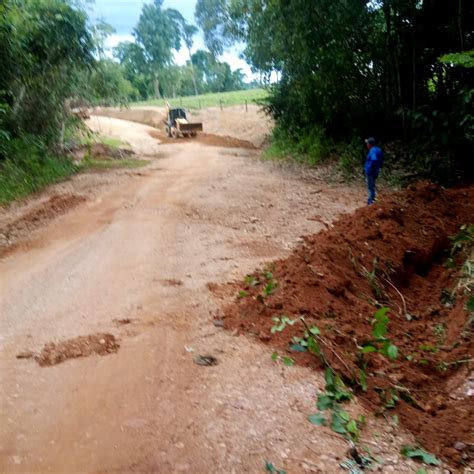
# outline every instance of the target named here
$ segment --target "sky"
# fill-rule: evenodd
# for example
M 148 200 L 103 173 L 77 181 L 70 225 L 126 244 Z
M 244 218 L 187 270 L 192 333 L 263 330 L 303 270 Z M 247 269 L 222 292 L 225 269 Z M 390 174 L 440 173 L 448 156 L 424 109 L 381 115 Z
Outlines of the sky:
M 133 41 L 132 32 L 139 18 L 143 3 L 150 3 L 151 0 L 96 0 L 91 8 L 90 15 L 93 20 L 102 19 L 112 26 L 117 31 L 107 39 L 107 47 L 112 48 L 122 41 Z M 183 15 L 187 22 L 195 24 L 194 15 L 196 0 L 164 0 L 164 8 L 173 8 L 179 11 Z M 233 70 L 241 68 L 249 80 L 253 78 L 249 65 L 243 60 L 239 58 L 240 50 L 235 47 L 225 52 L 219 60 L 228 62 Z M 184 64 L 189 59 L 187 49 L 183 48 L 175 54 L 175 62 L 180 65 Z M 204 43 L 201 30 L 194 38 L 193 52 L 199 49 L 204 49 Z

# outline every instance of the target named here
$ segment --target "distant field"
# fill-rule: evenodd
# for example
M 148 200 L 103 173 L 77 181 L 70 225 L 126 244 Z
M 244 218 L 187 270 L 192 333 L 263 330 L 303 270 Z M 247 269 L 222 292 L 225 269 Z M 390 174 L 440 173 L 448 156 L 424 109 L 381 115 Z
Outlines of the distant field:
M 248 90 L 219 93 L 205 94 L 197 96 L 191 96 L 172 99 L 167 99 L 172 107 L 182 107 L 190 109 L 196 109 L 220 106 L 221 102 L 223 107 L 237 105 L 243 105 L 247 101 L 248 104 L 253 104 L 255 100 L 263 99 L 267 96 L 267 92 L 263 89 L 252 89 Z M 134 106 L 163 106 L 165 101 L 163 100 L 150 100 L 131 104 Z

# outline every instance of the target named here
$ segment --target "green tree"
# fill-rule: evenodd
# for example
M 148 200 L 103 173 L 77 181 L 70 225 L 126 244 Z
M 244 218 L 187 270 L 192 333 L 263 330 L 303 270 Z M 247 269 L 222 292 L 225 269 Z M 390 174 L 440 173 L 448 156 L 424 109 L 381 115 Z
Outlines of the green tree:
M 187 48 L 190 62 L 190 67 L 192 78 L 194 89 L 194 94 L 198 96 L 198 91 L 194 71 L 194 67 L 192 62 L 192 58 L 191 49 L 193 45 L 193 37 L 198 31 L 197 27 L 193 25 L 183 22 L 182 26 L 182 30 L 183 40 Z
M 180 14 L 176 10 L 170 9 L 163 9 L 163 0 L 154 0 L 153 3 L 144 5 L 137 25 L 134 31 L 134 35 L 138 43 L 143 49 L 145 58 L 154 79 L 154 91 L 157 98 L 161 98 L 160 87 L 160 80 L 165 69 L 173 63 L 173 50 L 179 50 L 181 46 Z
M 419 172 L 427 177 L 442 178 L 468 169 L 470 152 L 474 143 L 472 130 L 474 70 L 468 67 L 471 60 L 469 53 L 474 47 L 474 3 L 463 0 L 448 2 L 441 0 L 322 0 L 310 3 L 300 0 L 197 0 L 196 20 L 203 30 L 207 47 L 217 54 L 234 41 L 245 43 L 244 55 L 255 71 L 265 74 L 277 73 L 279 81 L 271 87 L 268 109 L 276 119 L 280 130 L 296 141 L 305 136 L 325 136 L 328 140 L 351 142 L 355 136 L 375 135 L 384 140 L 401 140 L 409 146 L 399 154 L 406 157 L 405 166 L 417 166 Z
M 121 42 L 113 51 L 114 57 L 119 61 L 123 68 L 125 77 L 134 87 L 139 93 L 140 99 L 147 99 L 152 93 L 152 87 L 149 86 L 153 82 L 143 48 L 136 43 L 128 42 Z
M 99 62 L 90 75 L 87 82 L 88 90 L 85 94 L 90 102 L 107 106 L 116 105 L 124 105 L 130 101 L 139 99 L 139 92 L 134 87 L 131 82 L 126 79 L 124 68 L 118 63 L 109 59 L 104 59 Z
M 61 0 L 10 0 L 2 17 L 2 30 L 10 32 L 9 39 L 2 38 L 2 46 L 6 44 L 12 56 L 9 60 L 5 54 L 6 62 L 1 86 L 8 108 L 8 113 L 5 119 L 12 137 L 28 134 L 40 137 L 49 145 L 58 144 L 61 140 L 68 113 L 67 99 L 77 95 L 82 85 L 78 79 L 80 71 L 92 69 L 95 63 L 93 38 L 87 26 L 87 17 L 84 12 L 71 6 L 68 2 Z

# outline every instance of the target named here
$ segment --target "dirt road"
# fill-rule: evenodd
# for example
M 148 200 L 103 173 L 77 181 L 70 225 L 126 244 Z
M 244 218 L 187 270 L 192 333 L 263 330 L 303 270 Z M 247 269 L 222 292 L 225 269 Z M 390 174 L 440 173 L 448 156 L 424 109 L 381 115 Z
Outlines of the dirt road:
M 313 231 L 363 202 L 360 190 L 330 186 L 258 161 L 254 151 L 209 147 L 181 142 L 175 145 L 160 145 L 160 156 L 139 172 L 110 172 L 106 178 L 91 173 L 50 189 L 38 199 L 65 191 L 85 195 L 86 201 L 28 233 L 25 243 L 0 260 L 1 289 L 0 310 L 0 376 L 0 472 L 108 473 L 117 472 L 263 472 L 265 459 L 290 472 L 335 472 L 348 447 L 339 437 L 324 427 L 315 427 L 305 420 L 314 409 L 315 393 L 322 386 L 321 375 L 307 368 L 288 368 L 272 363 L 270 350 L 259 343 L 258 338 L 236 337 L 218 328 L 219 308 L 222 302 L 213 290 L 217 284 L 240 278 L 260 264 L 286 255 L 302 235 Z M 32 358 L 18 359 L 18 355 L 38 354 L 46 343 L 102 333 L 114 335 L 121 346 L 116 353 L 71 359 L 57 365 L 42 367 Z M 107 125 L 118 137 L 129 131 L 125 139 L 141 153 L 147 152 L 148 130 L 122 121 L 114 120 Z M 199 355 L 214 355 L 219 364 L 211 367 L 196 365 L 192 360 Z M 397 461 L 395 442 L 383 449 Z M 10 210 L 20 217 L 29 202 Z M 375 431 L 384 432 L 384 426 L 368 418 Z

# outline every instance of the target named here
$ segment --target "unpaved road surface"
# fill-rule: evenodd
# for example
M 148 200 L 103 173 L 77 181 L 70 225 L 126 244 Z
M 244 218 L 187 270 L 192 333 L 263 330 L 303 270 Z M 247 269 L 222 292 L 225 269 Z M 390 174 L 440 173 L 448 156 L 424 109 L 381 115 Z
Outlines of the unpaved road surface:
M 230 136 L 247 141 L 260 148 L 266 140 L 273 127 L 273 121 L 265 114 L 261 108 L 252 104 L 246 107 L 242 105 L 225 107 L 221 110 L 218 106 L 197 110 L 188 110 L 188 116 L 191 121 L 203 122 L 203 129 L 205 133 L 220 136 Z M 138 106 L 129 108 L 98 108 L 95 113 L 100 116 L 128 120 L 159 128 L 163 126 L 163 121 L 167 113 L 165 107 L 151 106 Z
M 307 368 L 281 366 L 270 361 L 271 351 L 255 338 L 237 337 L 222 330 L 217 322 L 222 302 L 214 285 L 241 278 L 257 266 L 287 254 L 301 235 L 316 231 L 342 213 L 353 210 L 364 199 L 361 190 L 331 186 L 258 161 L 255 151 L 217 148 L 182 142 L 174 145 L 159 145 L 159 157 L 139 171 L 111 171 L 106 174 L 82 174 L 2 213 L 19 216 L 49 196 L 66 192 L 84 195 L 84 201 L 23 235 L 24 242 L 0 259 L 1 290 L 0 299 L 0 472 L 108 473 L 129 472 L 185 472 L 202 473 L 263 472 L 265 459 L 290 472 L 336 472 L 347 451 L 347 443 L 327 428 L 313 426 L 305 420 L 314 409 L 316 391 L 323 386 L 322 375 Z M 71 359 L 56 365 L 42 367 L 31 356 L 40 352 L 45 344 L 96 334 L 95 344 L 105 344 L 102 334 L 114 336 L 121 347 L 105 354 Z M 149 138 L 147 127 L 108 119 L 109 132 L 124 137 L 139 153 L 157 154 L 156 142 L 143 145 Z M 375 443 L 400 471 L 404 471 L 397 457 L 399 438 L 385 432 L 386 424 L 369 418 L 369 432 L 385 434 L 386 444 Z M 216 356 L 219 365 L 205 367 L 192 362 L 197 355 Z M 363 412 L 355 402 L 352 411 Z

